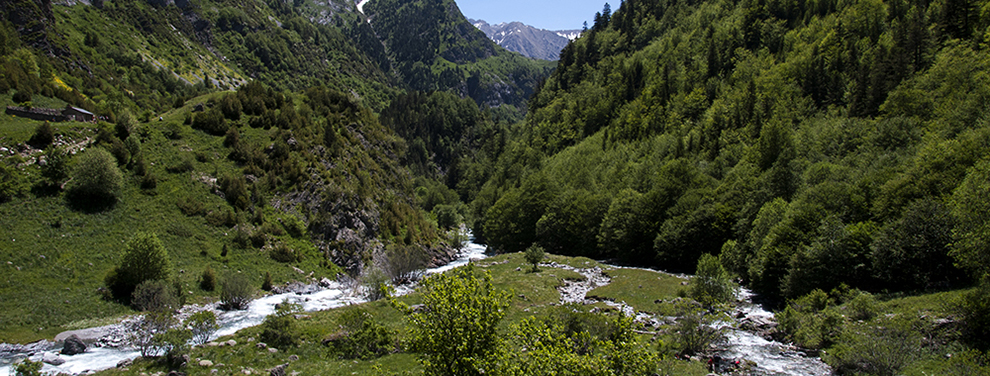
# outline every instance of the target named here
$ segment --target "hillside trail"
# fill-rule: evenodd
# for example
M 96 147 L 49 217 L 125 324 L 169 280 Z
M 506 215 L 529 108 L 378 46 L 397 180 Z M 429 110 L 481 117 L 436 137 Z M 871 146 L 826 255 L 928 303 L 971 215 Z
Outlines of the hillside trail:
M 752 301 L 757 296 L 748 289 L 740 288 L 737 292 L 736 306 L 730 322 L 720 322 L 715 325 L 725 330 L 725 340 L 711 358 L 715 367 L 713 373 L 723 372 L 728 375 L 741 374 L 759 376 L 772 376 L 791 375 L 824 376 L 833 374 L 832 369 L 818 357 L 809 356 L 796 346 L 781 343 L 766 337 L 767 329 L 776 325 L 773 313 Z M 586 304 L 603 303 L 622 312 L 629 317 L 633 317 L 635 322 L 649 328 L 659 328 L 678 318 L 663 317 L 649 312 L 639 312 L 623 302 L 618 302 L 587 297 L 588 292 L 598 287 L 607 285 L 612 281 L 607 272 L 621 267 L 604 264 L 588 268 L 580 268 L 552 262 L 539 265 L 542 267 L 555 268 L 573 271 L 584 276 L 584 280 L 565 280 L 564 285 L 558 288 L 561 296 L 561 304 Z M 658 332 L 636 330 L 642 334 L 657 334 Z

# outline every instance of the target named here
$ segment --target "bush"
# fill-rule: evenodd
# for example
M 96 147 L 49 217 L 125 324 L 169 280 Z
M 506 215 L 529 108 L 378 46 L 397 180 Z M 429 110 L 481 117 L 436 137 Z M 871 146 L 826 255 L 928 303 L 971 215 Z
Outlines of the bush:
M 389 269 L 389 273 L 392 283 L 397 285 L 418 280 L 422 272 L 426 265 L 427 256 L 419 246 L 390 245 L 387 249 Z
M 20 170 L 13 166 L 8 166 L 4 161 L 0 161 L 0 203 L 5 202 L 20 194 L 25 188 L 25 184 L 23 176 Z
M 182 139 L 187 136 L 190 131 L 189 127 L 182 124 L 169 122 L 162 129 L 162 135 L 171 140 L 178 140 Z
M 273 288 L 273 281 L 270 272 L 266 271 L 265 274 L 261 288 L 264 291 L 268 291 L 270 292 Z
M 705 350 L 712 344 L 724 341 L 725 336 L 722 329 L 716 329 L 714 324 L 718 321 L 723 321 L 727 319 L 724 315 L 710 313 L 699 305 L 685 300 L 681 300 L 672 306 L 674 316 L 678 317 L 672 331 L 673 335 L 661 343 L 661 351 L 674 353 L 680 356 L 689 356 Z
M 197 344 L 203 344 L 209 341 L 213 334 L 219 327 L 216 316 L 212 311 L 205 310 L 197 312 L 190 316 L 187 322 L 187 327 L 191 330 L 193 342 Z
M 12 98 L 15 103 L 22 104 L 26 103 L 31 102 L 34 94 L 31 90 L 27 89 L 23 89 L 16 91 Z
M 27 143 L 37 147 L 43 147 L 51 144 L 54 140 L 54 131 L 48 121 L 45 121 L 37 126 L 34 133 Z
M 158 310 L 145 313 L 135 327 L 129 333 L 132 342 L 138 349 L 143 357 L 152 357 L 161 355 L 165 351 L 170 350 L 169 344 L 164 343 L 168 338 L 162 335 L 175 325 L 177 321 L 174 316 L 173 312 Z
M 158 348 L 159 353 L 164 353 L 163 360 L 169 368 L 177 368 L 182 366 L 187 362 L 189 347 L 188 343 L 192 337 L 192 331 L 181 328 L 170 328 L 154 335 L 153 340 L 154 345 Z
M 269 345 L 279 348 L 293 347 L 298 345 L 299 341 L 299 337 L 294 320 L 294 314 L 302 311 L 301 306 L 292 303 L 284 302 L 277 305 L 275 313 L 266 317 L 262 325 L 262 331 L 260 337 L 261 341 Z
M 115 268 L 107 275 L 105 282 L 116 298 L 125 300 L 131 297 L 137 286 L 146 281 L 157 280 L 165 281 L 170 279 L 172 265 L 167 251 L 161 241 L 153 234 L 139 233 L 128 241 L 121 264 Z
M 370 268 L 365 270 L 365 272 L 360 278 L 361 283 L 364 288 L 364 296 L 370 301 L 376 301 L 390 296 L 390 287 L 388 283 L 390 279 L 380 268 Z
M 302 255 L 298 252 L 283 242 L 277 240 L 276 242 L 267 244 L 265 247 L 269 257 L 276 261 L 286 263 L 297 262 L 302 259 Z
M 223 208 L 214 210 L 207 213 L 206 218 L 207 223 L 215 227 L 234 227 L 237 223 L 237 215 L 229 208 Z
M 539 272 L 538 264 L 543 260 L 545 256 L 545 252 L 543 248 L 536 245 L 532 245 L 527 248 L 524 255 L 526 262 L 533 265 L 532 272 Z
M 42 376 L 41 370 L 44 364 L 42 361 L 35 362 L 28 359 L 24 359 L 23 361 L 17 364 L 14 368 L 15 376 Z
M 472 266 L 468 265 L 445 273 L 431 276 L 422 282 L 424 310 L 411 316 L 412 324 L 412 343 L 414 351 L 419 351 L 426 375 L 455 375 L 476 374 L 477 367 L 497 358 L 502 347 L 502 339 L 498 333 L 498 326 L 504 316 L 509 305 L 509 293 L 495 289 L 492 284 L 492 277 L 486 272 L 480 279 Z
M 220 308 L 226 310 L 242 310 L 247 308 L 252 294 L 252 289 L 246 278 L 238 274 L 233 274 L 226 277 L 221 283 Z
M 386 355 L 397 349 L 396 333 L 380 324 L 367 312 L 359 309 L 355 309 L 344 312 L 338 321 L 339 332 L 323 342 L 330 347 L 330 351 L 342 359 L 360 359 L 367 360 Z
M 838 339 L 842 330 L 843 319 L 837 308 L 831 305 L 832 301 L 828 294 L 817 289 L 810 293 L 789 303 L 778 316 L 779 327 L 791 341 L 802 347 L 819 349 L 828 347 Z
M 131 304 L 137 309 L 141 311 L 173 311 L 181 307 L 179 297 L 180 291 L 176 291 L 174 287 L 162 280 L 148 280 L 137 285 L 132 295 Z
M 230 205 L 238 209 L 244 210 L 250 207 L 251 203 L 249 194 L 247 190 L 247 184 L 243 176 L 235 176 L 230 174 L 226 174 L 219 179 L 220 190 L 224 193 L 224 196 Z
M 204 270 L 201 276 L 199 284 L 201 289 L 205 291 L 214 291 L 216 284 L 216 278 L 215 274 L 213 270 L 209 265 Z
M 734 297 L 735 287 L 728 273 L 721 264 L 717 257 L 709 254 L 704 254 L 699 260 L 695 276 L 690 283 L 690 296 L 703 304 L 710 306 L 729 302 Z
M 210 110 L 196 114 L 193 118 L 192 123 L 192 127 L 202 130 L 214 136 L 222 136 L 227 132 L 228 128 L 227 121 L 224 117 L 223 113 L 217 108 L 212 108 Z
M 94 206 L 109 205 L 115 202 L 121 193 L 124 184 L 123 175 L 117 166 L 117 161 L 109 152 L 100 148 L 91 148 L 79 155 L 77 164 L 72 173 L 72 179 L 67 188 L 67 198 L 72 202 L 80 206 Z

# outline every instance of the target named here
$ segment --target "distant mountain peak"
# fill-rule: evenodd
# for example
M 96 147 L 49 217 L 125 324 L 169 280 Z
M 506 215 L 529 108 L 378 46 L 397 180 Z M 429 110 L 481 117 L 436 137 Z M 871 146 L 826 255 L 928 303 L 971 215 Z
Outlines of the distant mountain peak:
M 560 52 L 568 43 L 581 35 L 581 30 L 568 30 L 552 31 L 538 28 L 519 22 L 504 22 L 492 25 L 483 20 L 468 19 L 470 23 L 483 32 L 492 40 L 507 50 L 513 51 L 535 59 L 548 60 L 558 60 Z

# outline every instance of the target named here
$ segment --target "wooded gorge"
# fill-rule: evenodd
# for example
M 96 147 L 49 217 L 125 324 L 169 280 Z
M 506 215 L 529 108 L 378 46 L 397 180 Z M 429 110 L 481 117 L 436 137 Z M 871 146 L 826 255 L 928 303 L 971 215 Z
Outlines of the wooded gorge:
M 699 255 L 712 254 L 754 288 L 773 295 L 797 297 L 816 289 L 830 290 L 842 284 L 871 291 L 925 290 L 964 286 L 985 273 L 986 218 L 971 209 L 983 205 L 988 142 L 987 99 L 986 3 L 971 1 L 627 1 L 612 15 L 606 7 L 590 30 L 562 52 L 558 68 L 532 99 L 526 121 L 513 127 L 492 172 L 473 205 L 476 232 L 502 251 L 521 251 L 534 241 L 554 253 L 618 259 L 673 270 L 692 271 Z
M 97 116 L 93 122 L 46 122 L 10 115 L 0 118 L 0 263 L 9 276 L 0 280 L 0 342 L 29 343 L 67 330 L 97 326 L 147 309 L 151 289 L 174 294 L 167 317 L 185 302 L 246 306 L 259 287 L 268 292 L 294 284 L 360 290 L 368 304 L 299 316 L 298 307 L 284 304 L 259 328 L 241 330 L 238 351 L 199 347 L 184 350 L 239 362 L 283 362 L 282 355 L 250 342 L 267 335 L 304 356 L 300 368 L 317 373 L 346 366 L 381 374 L 418 372 L 412 354 L 427 373 L 442 374 L 454 363 L 466 374 L 533 374 L 551 368 L 578 374 L 704 373 L 703 362 L 678 360 L 711 350 L 720 335 L 714 325 L 739 304 L 738 281 L 778 309 L 779 327 L 761 334 L 814 350 L 840 374 L 987 373 L 990 326 L 990 22 L 990 0 L 626 0 L 604 7 L 591 26 L 550 64 L 507 52 L 466 21 L 453 0 L 370 0 L 359 10 L 355 1 L 109 0 L 87 2 L 12 0 L 0 2 L 0 103 L 48 112 L 73 106 Z M 498 257 L 424 282 L 425 289 L 388 301 L 392 287 L 418 279 L 423 268 L 447 263 L 464 243 L 463 224 Z M 455 349 L 427 317 L 458 317 L 466 303 L 484 339 L 468 356 L 437 357 Z M 132 271 L 149 249 L 158 262 L 154 279 Z M 689 284 L 678 276 L 614 267 L 607 262 L 698 275 Z M 886 369 L 875 365 L 903 344 L 913 347 Z M 568 302 L 562 289 L 580 283 L 592 286 Z M 242 286 L 235 305 L 226 298 L 231 285 Z M 421 310 L 423 300 L 446 309 Z M 144 370 L 166 367 L 148 360 Z

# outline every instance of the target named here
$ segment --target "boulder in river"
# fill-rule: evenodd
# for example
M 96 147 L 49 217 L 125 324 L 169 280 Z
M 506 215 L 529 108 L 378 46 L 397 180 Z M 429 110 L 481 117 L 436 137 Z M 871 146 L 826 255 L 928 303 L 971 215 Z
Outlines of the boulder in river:
M 72 335 L 66 338 L 62 351 L 61 349 L 61 354 L 66 355 L 74 355 L 86 352 L 87 345 L 76 335 Z
M 65 360 L 61 358 L 58 354 L 47 352 L 43 354 L 42 359 L 43 362 L 51 365 L 58 366 L 65 363 Z

